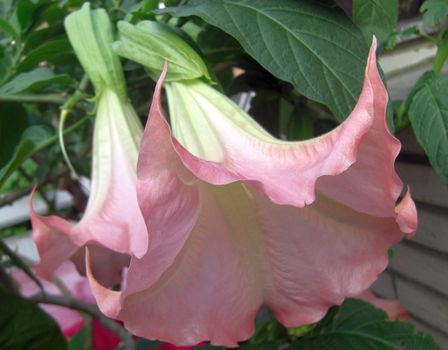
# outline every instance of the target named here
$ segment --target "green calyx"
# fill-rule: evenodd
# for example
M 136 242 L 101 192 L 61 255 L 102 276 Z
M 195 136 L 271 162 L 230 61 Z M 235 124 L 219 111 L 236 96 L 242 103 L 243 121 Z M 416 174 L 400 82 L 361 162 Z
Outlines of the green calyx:
M 65 20 L 65 28 L 71 44 L 81 64 L 89 77 L 95 88 L 97 95 L 101 94 L 107 89 L 115 91 L 119 97 L 126 100 L 126 87 L 119 57 L 112 49 L 113 37 L 113 33 L 112 26 L 106 11 L 102 9 L 90 10 L 90 3 L 85 3 L 81 9 L 69 15 Z
M 168 69 L 165 81 L 169 82 L 183 80 L 189 80 L 204 77 L 208 80 L 210 80 L 208 69 L 199 54 L 168 26 L 157 22 L 148 21 L 144 21 L 134 25 L 124 21 L 119 21 L 118 28 L 120 39 L 113 46 L 114 50 L 121 56 L 134 61 L 144 66 L 151 77 L 156 81 L 159 76 L 166 61 L 168 65 Z

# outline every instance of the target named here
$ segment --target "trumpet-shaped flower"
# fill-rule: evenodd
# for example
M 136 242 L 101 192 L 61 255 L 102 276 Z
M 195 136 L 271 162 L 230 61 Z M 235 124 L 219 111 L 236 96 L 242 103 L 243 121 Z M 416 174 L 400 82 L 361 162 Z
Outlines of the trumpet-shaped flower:
M 136 190 L 137 177 L 136 170 L 139 142 L 142 132 L 140 123 L 131 105 L 120 101 L 117 95 L 112 91 L 106 91 L 100 96 L 94 129 L 92 163 L 91 191 L 85 212 L 79 223 L 72 228 L 70 223 L 56 216 L 44 217 L 36 215 L 30 202 L 31 219 L 33 228 L 33 238 L 37 245 L 41 259 L 36 268 L 40 276 L 49 279 L 62 262 L 71 258 L 82 271 L 84 260 L 84 251 L 78 248 L 88 245 L 95 246 L 93 253 L 97 261 L 95 265 L 102 279 L 109 285 L 121 282 L 121 268 L 127 265 L 130 255 L 142 256 L 146 252 L 148 235 L 143 217 L 138 206 Z
M 65 22 L 68 36 L 77 55 L 94 85 L 97 99 L 97 106 L 93 137 L 92 160 L 91 191 L 85 212 L 79 223 L 72 228 L 70 223 L 56 216 L 42 217 L 35 213 L 30 202 L 31 219 L 33 228 L 33 237 L 37 245 L 41 259 L 36 268 L 40 276 L 49 279 L 62 262 L 71 258 L 82 271 L 84 267 L 84 249 L 78 250 L 86 245 L 93 246 L 94 268 L 105 284 L 112 285 L 121 282 L 121 269 L 128 264 L 130 255 L 141 257 L 146 253 L 148 242 L 146 226 L 138 205 L 136 189 L 137 177 L 136 170 L 139 145 L 143 131 L 141 124 L 133 108 L 127 99 L 124 79 L 118 56 L 111 49 L 113 39 L 111 24 L 104 9 L 91 11 L 87 2 L 81 9 L 68 16 Z
M 149 250 L 140 258 L 132 256 L 121 291 L 111 290 L 102 285 L 88 258 L 87 271 L 93 292 L 101 310 L 108 316 L 123 321 L 126 328 L 139 336 L 167 341 L 180 345 L 190 345 L 209 340 L 214 344 L 233 346 L 253 335 L 255 314 L 261 305 L 266 305 L 285 326 L 294 327 L 319 321 L 330 307 L 365 290 L 387 266 L 388 248 L 415 231 L 417 223 L 416 210 L 409 193 L 396 205 L 403 186 L 394 169 L 394 162 L 401 145 L 388 131 L 385 120 L 387 94 L 377 70 L 374 42 L 368 59 L 362 93 L 353 112 L 338 128 L 320 137 L 305 142 L 285 142 L 273 138 L 228 99 L 200 81 L 166 83 L 173 134 L 163 115 L 160 98 L 165 70 L 157 85 L 140 149 L 137 171 L 137 197 L 148 230 Z

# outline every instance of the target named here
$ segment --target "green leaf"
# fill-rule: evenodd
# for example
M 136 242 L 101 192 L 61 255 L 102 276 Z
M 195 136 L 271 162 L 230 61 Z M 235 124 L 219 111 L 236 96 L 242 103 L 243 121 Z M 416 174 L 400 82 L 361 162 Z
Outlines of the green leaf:
M 347 117 L 355 105 L 361 90 L 368 49 L 361 33 L 341 11 L 316 1 L 278 0 L 261 0 L 257 1 L 239 0 L 191 0 L 189 5 L 175 8 L 166 8 L 158 13 L 166 12 L 176 16 L 198 16 L 210 24 L 218 27 L 237 39 L 244 49 L 267 70 L 280 79 L 291 82 L 300 93 L 313 100 L 328 106 L 338 120 L 342 121 Z
M 120 40 L 114 43 L 114 50 L 121 56 L 130 59 L 143 65 L 153 79 L 157 80 L 165 62 L 167 62 L 169 67 L 167 72 L 166 81 L 186 80 L 198 78 L 205 76 L 208 80 L 210 77 L 207 68 L 201 57 L 178 35 L 166 25 L 151 21 L 145 21 L 141 22 L 137 25 L 132 25 L 121 20 L 118 24 L 118 28 L 120 35 Z
M 0 18 L 0 32 L 2 32 L 8 35 L 13 38 L 17 38 L 18 36 L 18 34 L 14 28 L 8 21 L 3 18 Z
M 199 33 L 198 38 L 198 44 L 207 62 L 211 64 L 221 64 L 227 62 L 234 63 L 243 57 L 247 58 L 242 49 L 240 44 L 232 37 L 224 32 L 213 26 L 207 26 L 207 28 Z
M 437 73 L 436 73 L 432 70 L 431 70 L 422 74 L 417 81 L 411 91 L 406 98 L 405 102 L 407 107 L 408 108 L 409 108 L 412 101 L 415 96 L 425 85 L 425 84 L 429 83 L 437 77 Z
M 57 40 L 48 41 L 44 43 L 26 55 L 23 61 L 18 65 L 17 70 L 19 72 L 27 71 L 33 68 L 43 61 L 52 61 L 68 54 L 73 56 L 73 51 L 69 42 L 65 39 L 55 39 Z
M 129 21 L 130 22 L 134 24 L 135 23 L 142 20 L 155 20 L 155 15 L 151 12 L 154 10 L 158 8 L 159 2 L 158 0 L 144 0 L 139 4 L 134 7 L 131 12 L 131 17 Z
M 143 339 L 139 339 L 136 343 L 137 347 L 137 350 L 154 350 L 158 348 L 162 343 L 158 341 L 152 340 Z M 119 348 L 119 350 L 123 349 L 121 348 Z
M 125 81 L 119 57 L 112 49 L 113 35 L 113 30 L 111 22 L 107 13 L 104 9 L 90 10 L 90 2 L 85 2 L 80 10 L 74 12 L 67 16 L 64 22 L 65 28 L 71 44 L 81 64 L 95 88 L 96 93 L 100 94 L 106 89 L 111 89 L 117 93 L 122 99 L 127 99 Z
M 15 147 L 19 142 L 22 134 L 28 125 L 27 115 L 25 110 L 21 105 L 14 103 L 1 103 L 0 108 L 0 169 L 9 161 L 13 154 Z
M 0 1 L 0 17 L 7 18 L 9 15 L 13 6 L 13 0 L 2 0 L 4 1 Z
M 332 308 L 325 318 L 311 331 L 291 346 L 291 350 L 357 350 L 361 349 L 378 350 L 441 350 L 430 336 L 422 333 L 416 333 L 413 325 L 409 323 L 387 320 L 387 315 L 384 311 L 377 309 L 370 304 L 359 300 L 349 299 L 342 306 L 338 307 Z
M 37 68 L 37 69 L 27 72 L 19 74 L 7 83 L 0 87 L 0 95 L 11 95 L 19 93 L 28 90 L 38 90 L 43 88 L 51 84 L 60 84 L 67 85 L 73 82 L 69 76 L 65 75 L 57 75 L 47 68 Z
M 21 139 L 15 149 L 13 156 L 10 160 L 4 167 L 0 169 L 0 188 L 10 175 L 27 159 L 31 156 L 37 151 L 45 147 L 49 141 L 48 140 L 53 136 L 49 128 L 44 126 L 32 126 L 27 128 L 22 135 Z
M 423 13 L 423 20 L 426 25 L 430 27 L 434 27 L 440 24 L 443 20 L 448 14 L 448 1 L 444 0 L 426 0 L 422 5 L 419 12 Z
M 6 291 L 0 288 L 0 348 L 3 350 L 39 350 L 58 349 L 62 350 L 67 349 L 67 344 L 58 326 L 54 320 L 34 303 L 17 295 Z
M 25 32 L 33 22 L 33 18 L 36 10 L 39 5 L 34 3 L 30 0 L 17 0 L 15 6 L 15 10 L 13 14 L 11 19 L 11 23 L 17 32 Z
M 84 326 L 80 331 L 75 334 L 70 340 L 68 344 L 68 349 L 71 350 L 84 350 L 85 348 L 85 342 L 86 338 L 87 330 Z
M 427 77 L 421 84 L 420 89 L 414 95 L 408 112 L 412 127 L 418 141 L 428 156 L 431 164 L 435 171 L 448 182 L 448 83 L 448 79 L 440 75 L 435 76 L 431 79 Z
M 353 0 L 353 21 L 362 31 L 368 43 L 370 43 L 374 34 L 380 43 L 385 41 L 392 33 L 396 26 L 398 18 L 398 0 Z

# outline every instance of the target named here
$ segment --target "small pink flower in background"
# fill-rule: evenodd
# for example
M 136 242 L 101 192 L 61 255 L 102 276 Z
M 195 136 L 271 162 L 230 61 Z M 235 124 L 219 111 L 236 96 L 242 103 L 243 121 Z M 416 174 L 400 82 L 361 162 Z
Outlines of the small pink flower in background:
M 380 298 L 375 295 L 371 290 L 367 290 L 355 297 L 368 302 L 372 304 L 376 307 L 383 310 L 387 313 L 390 320 L 399 320 L 403 321 L 407 320 L 408 316 L 405 309 L 404 309 L 399 300 L 393 300 Z
M 374 42 L 368 59 L 363 90 L 356 107 L 346 121 L 330 133 L 304 142 L 286 142 L 273 138 L 225 97 L 201 81 L 166 83 L 173 135 L 163 115 L 160 99 L 164 73 L 158 82 L 139 153 L 137 191 L 139 204 L 148 229 L 149 249 L 142 258 L 131 257 L 129 269 L 121 291 L 110 290 L 97 281 L 95 271 L 87 270 L 95 298 L 101 310 L 108 316 L 122 321 L 127 329 L 138 336 L 170 342 L 179 345 L 191 345 L 204 341 L 232 347 L 253 335 L 255 315 L 262 304 L 268 306 L 283 325 L 294 327 L 319 321 L 331 307 L 366 290 L 388 264 L 387 249 L 406 236 L 412 236 L 417 226 L 416 208 L 408 192 L 397 206 L 403 186 L 393 167 L 401 143 L 388 132 L 385 119 L 387 94 L 376 67 Z
M 90 290 L 89 283 L 85 277 L 80 276 L 73 264 L 70 262 L 65 262 L 55 271 L 55 276 L 70 293 L 72 297 L 90 303 L 94 303 L 94 299 Z M 64 336 L 71 338 L 83 328 L 83 318 L 78 312 L 65 307 L 43 304 L 41 306 L 46 312 L 52 316 L 59 325 Z M 114 333 L 103 326 L 99 320 L 93 319 L 92 329 L 94 350 L 114 350 L 120 342 L 120 338 Z M 12 275 L 19 285 L 20 293 L 25 296 L 30 296 L 41 291 L 36 284 L 23 271 L 18 270 Z M 56 284 L 43 280 L 41 280 L 46 293 L 54 295 L 64 295 Z
M 80 275 L 72 262 L 67 261 L 60 266 L 55 272 L 55 276 L 70 293 L 73 298 L 89 303 L 94 303 L 95 300 L 91 292 L 87 278 Z M 39 305 L 55 319 L 65 337 L 70 338 L 76 335 L 84 327 L 84 322 L 80 313 L 66 307 L 44 304 Z M 121 340 L 114 332 L 103 326 L 100 320 L 94 318 L 92 323 L 93 345 L 95 350 L 114 350 L 120 344 Z M 20 292 L 24 296 L 31 296 L 41 291 L 39 288 L 22 270 L 18 270 L 13 273 L 14 280 L 18 283 Z M 55 284 L 45 280 L 40 280 L 46 293 L 53 295 L 63 295 L 61 289 Z M 195 346 L 187 347 L 177 347 L 168 343 L 163 343 L 157 347 L 157 350 L 189 350 L 195 348 Z

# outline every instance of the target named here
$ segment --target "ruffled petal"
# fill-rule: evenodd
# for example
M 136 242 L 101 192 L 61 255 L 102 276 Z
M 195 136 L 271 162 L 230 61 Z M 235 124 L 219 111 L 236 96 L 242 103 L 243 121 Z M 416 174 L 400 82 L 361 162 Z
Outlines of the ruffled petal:
M 47 280 L 51 280 L 55 271 L 78 250 L 78 246 L 73 243 L 71 239 L 71 227 L 70 223 L 63 219 L 56 216 L 39 216 L 34 210 L 32 204 L 32 199 L 35 191 L 33 190 L 30 199 L 29 206 L 32 229 L 32 235 L 33 239 L 36 244 L 40 258 L 40 260 L 35 267 L 37 274 L 41 277 Z
M 32 205 L 33 191 L 30 198 L 29 206 L 32 228 L 32 237 L 37 247 L 40 259 L 34 268 L 37 274 L 42 278 L 48 280 L 52 280 L 56 272 L 67 260 L 71 260 L 75 265 L 79 273 L 85 275 L 85 257 L 84 249 L 82 249 L 75 243 L 73 230 L 69 222 L 57 216 L 40 216 L 34 210 Z M 98 279 L 105 285 L 111 287 L 121 282 L 123 269 L 129 266 L 129 256 L 111 251 L 109 249 L 99 246 L 91 246 L 92 256 L 92 267 Z
M 253 210 L 257 213 L 260 224 L 260 229 L 264 234 L 265 254 L 268 258 L 272 279 L 265 284 L 264 301 L 274 312 L 278 320 L 288 327 L 292 327 L 321 320 L 330 306 L 342 303 L 344 298 L 355 296 L 369 287 L 386 267 L 388 262 L 388 248 L 402 239 L 403 233 L 394 218 L 382 218 L 360 213 L 319 193 L 314 203 L 301 209 L 290 206 L 280 206 L 273 203 L 261 193 L 253 190 Z
M 280 205 L 272 201 L 272 197 L 256 180 L 217 186 L 199 180 L 192 175 L 204 172 L 209 176 L 231 179 L 234 175 L 217 163 L 198 159 L 189 153 L 171 136 L 160 105 L 162 75 L 156 90 L 141 148 L 138 170 L 138 197 L 149 229 L 151 240 L 148 252 L 140 259 L 132 257 L 123 292 L 116 292 L 105 288 L 90 274 L 93 291 L 101 309 L 109 316 L 120 319 L 130 331 L 139 336 L 167 341 L 179 345 L 190 345 L 209 340 L 215 345 L 236 346 L 238 341 L 247 339 L 252 333 L 256 311 L 263 303 L 271 308 L 279 320 L 287 326 L 297 326 L 318 321 L 332 305 L 339 304 L 347 297 L 356 295 L 367 288 L 386 267 L 388 260 L 388 248 L 399 241 L 404 235 L 394 217 L 378 217 L 360 212 L 319 192 L 312 204 L 300 209 L 292 205 Z M 200 164 L 200 170 L 190 167 L 191 173 L 183 165 L 194 159 Z M 177 158 L 173 148 L 177 150 L 182 162 Z M 357 125 L 347 124 L 353 129 Z
M 199 209 L 199 197 L 196 177 L 191 174 L 183 165 L 171 144 L 171 136 L 168 124 L 164 118 L 160 100 L 161 86 L 166 68 L 157 86 L 144 135 L 141 144 L 138 165 L 138 180 L 137 189 L 139 205 L 145 220 L 150 237 L 149 249 L 144 259 L 151 260 L 151 278 L 146 274 L 145 284 L 151 285 L 172 262 L 185 243 L 189 233 L 196 222 Z M 143 289 L 145 287 L 129 282 L 128 289 L 133 290 Z M 128 273 L 136 273 L 132 262 Z
M 143 271 L 134 266 L 139 259 L 132 259 L 127 275 L 136 277 L 126 281 L 126 293 L 137 292 L 151 286 L 172 263 L 184 245 L 192 228 L 196 221 L 199 209 L 198 189 L 195 183 L 197 179 L 185 168 L 171 145 L 171 135 L 168 125 L 163 116 L 160 101 L 161 88 L 166 67 L 156 88 L 147 124 L 141 144 L 137 171 L 138 175 L 137 192 L 139 204 L 150 236 L 149 248 L 142 260 L 149 264 Z M 121 295 L 116 292 L 112 292 L 104 288 L 93 271 L 89 277 L 92 282 L 92 288 L 100 308 L 107 316 L 116 317 L 121 307 Z
M 257 260 L 252 249 L 252 232 L 241 236 L 241 225 L 233 226 L 234 220 L 228 221 L 233 212 L 223 212 L 221 206 L 229 196 L 219 201 L 214 193 L 215 188 L 202 184 L 201 197 L 202 209 L 194 229 L 189 233 L 187 242 L 170 267 L 155 282 L 150 267 L 158 262 L 153 258 L 159 254 L 147 254 L 143 259 L 132 259 L 132 267 L 127 276 L 127 286 L 139 284 L 147 288 L 135 293 L 126 289 L 121 296 L 94 283 L 93 291 L 102 310 L 113 316 L 117 309 L 117 305 L 121 304 L 120 311 L 114 316 L 124 322 L 126 328 L 136 335 L 151 339 L 157 339 L 179 345 L 192 345 L 209 340 L 214 344 L 232 347 L 237 346 L 237 341 L 249 338 L 254 330 L 254 320 L 256 313 L 262 302 L 262 287 L 259 274 L 253 267 Z M 240 223 L 246 223 L 245 216 L 240 216 L 235 219 Z M 160 245 L 157 250 L 164 251 L 168 248 Z M 147 280 L 153 281 L 152 285 L 148 285 Z M 227 188 L 222 188 L 228 196 Z
M 131 108 L 119 100 L 117 95 L 111 91 L 105 91 L 100 98 L 95 125 L 94 135 L 92 175 L 92 188 L 85 214 L 79 224 L 75 227 L 73 238 L 80 247 L 90 241 L 120 253 L 133 254 L 140 258 L 146 252 L 148 245 L 148 236 L 145 224 L 138 205 L 136 190 L 136 170 L 138 147 L 141 131 L 137 117 Z
M 395 204 L 402 190 L 403 185 L 394 168 L 394 164 L 401 147 L 400 141 L 393 136 L 388 129 L 385 116 L 388 100 L 388 95 L 377 69 L 375 53 L 376 45 L 375 42 L 371 49 L 366 69 L 366 80 L 370 85 L 374 96 L 361 96 L 361 99 L 366 98 L 372 99 L 371 112 L 373 123 L 361 142 L 355 162 L 348 170 L 337 176 L 326 176 L 318 180 L 317 189 L 358 211 L 373 215 L 387 217 L 395 216 Z
M 302 209 L 272 203 L 263 193 L 242 184 L 215 186 L 202 183 L 200 187 L 201 209 L 195 225 L 181 250 L 172 263 L 156 281 L 150 267 L 158 262 L 153 258 L 160 255 L 154 252 L 140 259 L 133 258 L 124 291 L 120 293 L 106 289 L 93 280 L 92 287 L 101 308 L 108 316 L 118 318 L 134 334 L 151 339 L 157 339 L 180 345 L 190 345 L 209 340 L 213 344 L 231 347 L 252 336 L 256 311 L 265 303 L 285 326 L 294 327 L 319 321 L 332 305 L 343 303 L 344 298 L 357 295 L 368 287 L 386 267 L 388 260 L 387 250 L 404 236 L 393 218 L 379 218 L 359 213 L 320 194 L 313 204 Z M 162 244 L 154 250 L 166 251 L 167 247 Z
M 363 174 L 375 166 L 374 160 L 383 158 L 388 161 L 366 178 L 370 179 L 375 178 L 374 187 L 383 186 L 385 182 L 388 188 L 381 190 L 387 194 L 389 215 L 392 209 L 401 188 L 401 184 L 392 166 L 400 144 L 385 130 L 385 104 L 388 98 L 379 78 L 375 61 L 376 42 L 373 42 L 368 62 L 363 89 L 357 104 L 350 116 L 335 130 L 312 140 L 300 142 L 286 142 L 273 138 L 229 100 L 203 82 L 171 83 L 167 84 L 169 103 L 175 139 L 174 144 L 186 167 L 202 180 L 215 184 L 225 184 L 237 181 L 243 181 L 251 184 L 268 195 L 271 200 L 279 204 L 288 204 L 301 207 L 314 201 L 316 179 L 326 175 L 338 175 L 344 172 L 357 161 L 359 148 L 363 150 L 360 161 L 369 161 L 371 147 L 376 146 L 386 138 L 388 143 L 383 147 L 385 156 L 372 157 L 372 164 Z M 376 129 L 377 124 L 383 126 L 385 136 L 381 134 L 378 141 L 370 146 L 370 138 L 375 138 L 378 133 Z M 362 181 L 358 187 L 365 185 L 366 181 Z M 381 170 L 386 170 L 386 175 L 382 175 Z M 365 156 L 365 147 L 369 152 Z

